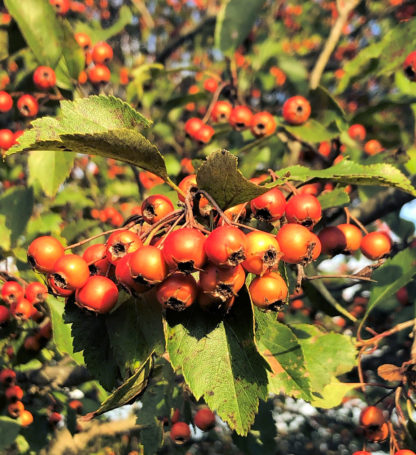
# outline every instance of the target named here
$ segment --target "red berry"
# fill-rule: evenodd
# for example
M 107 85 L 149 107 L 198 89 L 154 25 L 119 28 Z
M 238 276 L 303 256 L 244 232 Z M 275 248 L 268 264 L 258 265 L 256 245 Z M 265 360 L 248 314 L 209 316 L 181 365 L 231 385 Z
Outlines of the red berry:
M 212 137 L 215 133 L 215 130 L 209 125 L 204 124 L 195 132 L 194 137 L 194 139 L 204 144 L 206 144 L 210 142 L 212 138 Z
M 194 174 L 190 174 L 182 179 L 178 186 L 183 192 L 186 196 L 190 193 L 195 193 L 198 189 L 196 179 L 196 175 Z M 185 197 L 180 194 L 178 194 L 178 196 L 179 200 L 183 202 L 185 201 Z
M 385 423 L 385 419 L 383 413 L 381 409 L 375 406 L 368 406 L 362 410 L 360 416 L 359 421 L 361 426 L 366 427 L 381 427 Z
M 212 78 L 207 78 L 204 82 L 203 86 L 206 91 L 213 93 L 215 92 L 218 86 L 218 82 L 216 79 Z
M 187 273 L 191 273 L 202 268 L 206 261 L 206 253 L 205 255 L 204 245 L 206 238 L 202 232 L 194 228 L 183 228 L 172 232 L 167 236 L 163 245 L 163 256 L 170 270 L 177 270 Z
M 17 101 L 17 107 L 20 113 L 25 117 L 32 117 L 36 116 L 39 110 L 39 106 L 37 101 L 32 95 L 26 94 L 20 97 Z
M 24 406 L 22 402 L 21 401 L 17 401 L 13 403 L 11 403 L 9 404 L 7 409 L 9 414 L 12 418 L 16 418 L 19 417 L 24 410 Z
M 147 291 L 148 287 L 142 284 L 136 282 L 131 275 L 130 268 L 130 259 L 133 253 L 128 253 L 121 258 L 116 264 L 115 271 L 115 276 L 118 283 L 120 285 L 128 292 L 131 293 L 134 291 L 134 293 L 139 294 Z
M 194 417 L 193 421 L 196 426 L 203 431 L 208 431 L 213 428 L 215 427 L 215 414 L 208 408 L 203 408 L 198 410 Z
M 364 126 L 360 124 L 352 124 L 348 131 L 349 136 L 353 139 L 359 142 L 363 142 L 365 140 L 366 136 L 366 130 Z
M 158 286 L 156 296 L 160 304 L 166 309 L 171 309 L 177 311 L 182 311 L 192 305 L 196 298 L 198 293 L 198 288 L 195 279 L 190 275 L 183 274 L 178 272 L 171 275 L 167 278 Z
M 0 112 L 6 112 L 10 111 L 13 105 L 13 100 L 9 93 L 8 93 L 4 91 L 0 91 Z
M 291 197 L 287 203 L 285 209 L 285 214 L 289 223 L 294 223 L 301 224 L 310 229 L 321 219 L 322 213 L 321 205 L 318 199 L 312 195 L 299 194 Z
M 416 455 L 415 452 L 412 451 L 407 449 L 402 449 L 398 451 L 394 454 L 397 455 Z
M 352 454 L 354 455 L 372 455 L 371 452 L 365 451 L 357 451 Z
M 106 255 L 109 262 L 114 265 L 120 260 L 127 254 L 135 251 L 142 246 L 142 242 L 139 236 L 133 232 L 128 230 L 121 230 L 115 232 L 111 234 L 106 243 Z
M 270 135 L 274 133 L 276 129 L 276 122 L 273 117 L 269 112 L 260 112 L 253 115 L 251 122 L 251 131 L 255 137 L 261 137 Z
M 250 294 L 253 304 L 261 308 L 275 311 L 280 309 L 287 297 L 288 291 L 287 285 L 281 276 L 275 272 L 269 272 L 260 277 L 256 277 L 250 284 L 249 289 Z
M 221 267 L 233 267 L 244 261 L 246 257 L 246 237 L 244 233 L 236 227 L 228 225 L 224 225 L 216 228 L 209 235 L 205 241 L 204 247 L 208 260 L 214 264 Z
M 185 131 L 190 137 L 194 138 L 197 132 L 204 124 L 200 118 L 194 117 L 187 120 L 184 127 Z
M 190 440 L 191 436 L 190 429 L 188 424 L 184 422 L 178 422 L 173 425 L 172 426 L 170 433 L 170 437 L 173 442 L 178 445 L 180 445 L 184 444 Z
M 346 250 L 347 246 L 347 242 L 345 234 L 336 226 L 329 226 L 321 230 L 318 236 L 321 243 L 322 249 L 322 254 L 328 254 L 332 256 L 342 253 Z
M 70 0 L 49 0 L 51 4 L 56 10 L 58 14 L 63 15 L 64 15 L 69 11 L 70 7 Z
M 13 384 L 15 382 L 16 378 L 16 374 L 12 369 L 8 369 L 8 368 L 0 371 L 0 383 L 4 385 L 5 386 L 9 386 Z
M 341 224 L 336 227 L 342 231 L 345 237 L 346 241 L 346 246 L 345 250 L 351 253 L 353 253 L 360 248 L 362 238 L 362 234 L 360 229 L 354 225 L 350 224 Z
M 10 317 L 10 313 L 8 309 L 8 308 L 4 307 L 6 306 L 0 305 L 0 325 L 4 324 L 8 321 Z
M 43 273 L 51 273 L 57 260 L 63 256 L 65 252 L 64 248 L 58 240 L 49 236 L 42 236 L 37 238 L 29 245 L 28 252 L 28 261 L 35 269 Z
M 16 318 L 19 319 L 23 320 L 27 320 L 32 317 L 37 313 L 37 311 L 31 303 L 27 300 L 23 298 L 18 302 L 17 303 L 12 305 L 11 310 L 12 315 Z
M 379 153 L 383 151 L 384 149 L 380 142 L 376 139 L 372 139 L 365 143 L 364 148 L 364 152 L 369 155 L 371 156 Z
M 103 276 L 95 275 L 96 276 L 89 277 L 85 285 L 76 291 L 75 298 L 77 305 L 83 308 L 102 314 L 107 313 L 113 309 L 117 302 L 118 298 L 118 290 L 116 284 L 108 278 Z
M 411 81 L 416 82 L 416 51 L 412 51 L 406 58 L 403 64 L 403 69 L 407 78 Z
M 6 399 L 9 401 L 21 401 L 23 397 L 24 393 L 20 386 L 15 385 L 7 388 L 5 392 Z
M 15 139 L 14 135 L 12 131 L 8 129 L 1 129 L 0 132 L 0 149 L 7 150 L 14 145 L 15 141 Z
M 375 231 L 377 232 L 372 232 L 366 235 L 362 238 L 360 247 L 363 254 L 368 258 L 372 260 L 377 260 L 385 256 L 390 253 L 392 244 L 389 237 L 386 233 Z
M 24 343 L 24 348 L 28 351 L 32 351 L 36 352 L 40 351 L 41 347 L 41 346 L 37 337 L 35 336 L 29 336 L 25 338 Z
M 91 46 L 91 38 L 85 33 L 79 32 L 81 33 L 75 33 L 74 37 L 79 45 L 81 47 L 85 50 L 88 50 Z
M 69 254 L 63 256 L 57 260 L 54 266 L 53 273 L 54 282 L 64 289 L 69 289 L 74 290 L 83 287 L 86 283 L 90 275 L 88 266 L 85 260 L 80 256 L 73 254 Z
M 54 425 L 55 425 L 61 421 L 62 420 L 62 416 L 60 413 L 56 412 L 52 412 L 49 416 L 48 420 L 49 424 Z
M 211 118 L 213 122 L 228 122 L 229 119 L 232 111 L 232 105 L 227 101 L 217 101 L 214 105 L 212 110 L 211 113 Z
M 239 131 L 250 127 L 251 125 L 253 115 L 250 109 L 246 106 L 236 106 L 232 111 L 230 115 L 229 122 L 233 128 Z
M 167 267 L 161 250 L 154 246 L 149 245 L 141 247 L 132 254 L 129 261 L 130 273 L 134 280 L 140 285 L 151 286 L 161 282 L 167 277 Z
M 309 119 L 311 112 L 311 108 L 310 104 L 308 100 L 302 96 L 295 96 L 290 98 L 284 103 L 283 108 L 283 116 L 286 121 L 291 124 L 295 125 L 299 125 L 305 123 Z
M 21 426 L 24 427 L 29 426 L 32 422 L 33 424 L 33 415 L 27 410 L 23 410 L 20 415 L 19 417 Z
M 231 268 L 222 269 L 210 263 L 204 270 L 200 272 L 200 277 L 199 286 L 202 291 L 209 294 L 216 299 L 220 299 L 224 302 L 235 296 L 245 283 L 245 272 L 241 264 Z
M 297 263 L 305 264 L 317 259 L 321 251 L 321 244 L 318 237 L 303 226 L 296 224 L 290 223 L 281 227 L 276 237 L 283 255 L 282 259 L 288 263 L 299 264 Z
M 112 60 L 113 56 L 113 50 L 111 46 L 107 43 L 105 42 L 96 43 L 92 50 L 92 54 L 91 54 L 93 62 L 96 64 L 102 64 L 107 63 Z
M 285 212 L 286 200 L 282 192 L 276 187 L 272 189 L 250 201 L 250 206 L 254 217 L 260 220 L 264 221 L 273 222 L 278 220 L 282 217 Z
M 141 206 L 142 211 L 144 220 L 148 223 L 152 224 L 156 223 L 165 217 L 165 216 L 174 211 L 174 206 L 168 197 L 160 194 L 156 194 L 148 197 L 144 200 Z
M 83 404 L 81 401 L 77 400 L 71 400 L 68 404 L 70 408 L 77 412 L 78 413 L 82 413 Z
M 55 73 L 53 69 L 47 66 L 39 66 L 35 71 L 33 75 L 33 80 L 35 84 L 38 88 L 46 90 L 55 86 L 56 82 L 56 77 Z
M 107 258 L 106 253 L 106 244 L 95 244 L 88 247 L 84 252 L 82 256 L 85 261 L 87 262 L 91 275 L 100 275 L 104 276 L 107 274 L 110 264 Z
M 26 287 L 25 292 L 25 296 L 28 301 L 32 304 L 43 303 L 47 297 L 48 291 L 47 287 L 42 283 L 38 282 L 32 282 Z
M 280 250 L 279 244 L 274 236 L 268 233 L 260 231 L 251 231 L 246 236 L 247 245 L 246 248 L 246 258 L 243 262 L 242 265 L 246 271 L 258 275 L 263 275 L 265 272 L 270 271 L 276 268 L 279 262 L 280 256 L 279 254 Z
M 88 78 L 92 84 L 97 85 L 109 82 L 109 81 L 111 77 L 111 73 L 109 69 L 106 65 L 102 64 L 96 64 L 96 65 L 89 68 L 88 67 L 87 74 Z
M 22 299 L 24 295 L 23 289 L 18 282 L 14 281 L 8 281 L 3 284 L 1 291 L 1 297 L 6 303 L 10 305 L 18 303 Z

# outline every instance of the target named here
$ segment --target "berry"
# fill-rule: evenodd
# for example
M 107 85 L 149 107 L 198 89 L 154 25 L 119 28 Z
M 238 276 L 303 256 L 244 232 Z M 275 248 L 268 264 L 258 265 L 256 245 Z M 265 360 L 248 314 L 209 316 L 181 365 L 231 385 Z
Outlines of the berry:
M 246 258 L 243 262 L 242 265 L 246 271 L 258 275 L 263 275 L 265 272 L 270 271 L 276 268 L 279 262 L 280 256 L 279 254 L 280 250 L 279 244 L 274 236 L 265 232 L 259 231 L 251 231 L 246 236 L 246 240 L 247 244 L 246 249 Z
M 14 135 L 12 131 L 8 129 L 1 129 L 0 132 L 0 149 L 7 150 L 14 145 L 15 141 L 15 139 Z
M 206 237 L 198 229 L 192 228 L 183 228 L 172 232 L 167 236 L 163 245 L 163 257 L 170 270 L 177 270 L 187 273 L 191 273 L 202 268 L 206 261 L 206 256 L 204 248 L 204 245 Z
M 23 410 L 20 415 L 20 418 L 19 416 L 21 426 L 25 427 L 31 425 L 29 424 L 33 423 L 33 416 L 29 411 L 25 410 Z
M 76 290 L 75 298 L 76 304 L 82 308 L 85 308 L 91 311 L 102 314 L 107 313 L 113 309 L 117 302 L 118 298 L 118 290 L 116 285 L 109 278 L 102 276 L 96 275 L 88 278 L 84 286 Z
M 166 309 L 171 309 L 177 311 L 182 311 L 192 305 L 196 298 L 198 293 L 198 289 L 196 281 L 191 275 L 186 275 L 178 272 L 171 275 L 160 284 L 157 289 L 156 297 L 160 304 Z
M 17 401 L 13 403 L 11 403 L 9 404 L 7 409 L 9 414 L 12 418 L 16 418 L 19 417 L 24 410 L 24 406 L 22 402 L 21 401 Z
M 32 304 L 28 302 L 28 300 L 22 298 L 21 300 L 11 307 L 11 312 L 15 318 L 23 320 L 27 320 L 33 316 L 37 313 L 37 311 Z
M 92 50 L 92 54 L 91 54 L 93 62 L 96 64 L 102 64 L 106 63 L 106 64 L 112 60 L 113 56 L 113 50 L 111 46 L 107 43 L 105 42 L 100 42 L 95 45 Z
M 190 193 L 195 193 L 198 189 L 196 179 L 196 175 L 194 174 L 190 174 L 182 179 L 178 186 L 183 192 L 186 196 Z M 186 198 L 179 193 L 178 193 L 178 197 L 180 201 L 184 202 Z
M 364 148 L 364 152 L 369 155 L 371 156 L 379 153 L 383 151 L 384 149 L 380 142 L 376 139 L 372 139 L 365 143 Z
M 95 244 L 88 247 L 84 252 L 82 256 L 85 261 L 87 262 L 91 275 L 100 275 L 104 276 L 107 274 L 110 264 L 107 258 L 106 253 L 106 244 Z
M 156 194 L 148 197 L 144 200 L 141 206 L 142 211 L 144 220 L 148 223 L 152 224 L 156 223 L 165 217 L 165 216 L 174 211 L 174 207 L 172 203 L 169 198 L 165 196 L 160 194 Z
M 36 336 L 29 336 L 25 338 L 23 346 L 28 351 L 32 351 L 36 352 L 40 351 L 41 347 L 39 341 Z
M 106 255 L 107 259 L 110 263 L 114 265 L 127 254 L 135 251 L 142 246 L 142 242 L 139 236 L 131 231 L 127 230 L 121 230 L 115 232 L 111 234 L 106 243 Z
M 216 315 L 220 314 L 223 315 L 229 312 L 235 300 L 234 296 L 224 301 L 222 298 L 215 298 L 212 294 L 201 292 L 198 297 L 198 303 L 201 309 L 212 314 Z
M 55 295 L 67 297 L 73 294 L 74 290 L 69 288 L 64 287 L 61 283 L 57 282 L 55 282 L 54 276 L 53 274 L 49 274 L 47 278 L 48 284 L 51 289 L 52 293 Z
M 173 442 L 177 445 L 181 445 L 184 444 L 189 441 L 191 437 L 190 428 L 188 424 L 184 422 L 178 422 L 173 425 L 172 426 L 170 433 L 170 437 Z
M 285 211 L 286 204 L 286 200 L 282 192 L 276 187 L 255 198 L 250 202 L 250 206 L 254 217 L 262 221 L 274 222 L 280 219 L 283 215 Z
M 360 416 L 359 421 L 361 426 L 366 427 L 375 427 L 379 428 L 385 423 L 385 419 L 383 413 L 381 409 L 375 406 L 368 406 L 362 410 Z
M 210 264 L 204 270 L 200 272 L 200 277 L 199 286 L 203 292 L 208 293 L 213 297 L 217 299 L 220 299 L 224 302 L 237 295 L 238 291 L 241 289 L 245 282 L 245 271 L 241 265 L 231 268 L 222 269 L 214 265 Z
M 295 96 L 290 98 L 284 103 L 283 108 L 283 116 L 286 121 L 291 124 L 295 125 L 299 125 L 305 123 L 309 119 L 311 112 L 311 108 L 310 104 L 308 100 L 302 96 Z
M 270 135 L 274 133 L 276 129 L 276 123 L 272 115 L 268 112 L 261 112 L 254 114 L 251 120 L 251 131 L 255 137 L 261 137 Z
M 377 231 L 376 232 L 372 232 L 364 236 L 361 241 L 360 247 L 363 254 L 368 258 L 372 260 L 377 260 L 385 256 L 390 253 L 392 244 L 389 237 L 386 233 Z
M 213 122 L 228 122 L 232 111 L 232 105 L 227 101 L 217 101 L 214 105 L 212 110 L 211 113 L 211 118 Z
M 3 284 L 1 291 L 1 297 L 6 303 L 10 305 L 18 303 L 22 299 L 24 295 L 23 289 L 17 281 L 8 281 Z
M 389 428 L 387 423 L 385 422 L 381 427 L 376 429 L 374 428 L 369 427 L 365 429 L 364 435 L 369 441 L 374 442 L 380 442 L 384 441 L 388 438 L 389 432 Z
M 353 455 L 372 455 L 371 452 L 365 451 L 357 451 L 352 454 Z
M 17 102 L 17 107 L 20 113 L 25 117 L 32 117 L 36 116 L 39 110 L 39 106 L 37 100 L 31 95 L 27 94 L 20 96 Z
M 346 241 L 346 246 L 345 250 L 349 252 L 349 253 L 353 253 L 359 249 L 361 242 L 362 238 L 362 234 L 360 229 L 354 225 L 350 224 L 341 224 L 336 227 L 342 231 L 345 237 Z
M 95 85 L 99 85 L 100 84 L 109 82 L 109 81 L 111 77 L 111 73 L 109 69 L 106 65 L 102 64 L 96 64 L 96 65 L 89 68 L 88 67 L 87 74 L 88 78 L 91 83 Z
M 10 313 L 8 309 L 8 308 L 4 307 L 6 306 L 0 305 L 0 325 L 4 324 L 8 321 L 10 317 Z
M 196 117 L 192 117 L 186 121 L 184 129 L 185 129 L 186 135 L 187 133 L 190 137 L 194 138 L 197 132 L 204 124 L 201 119 L 200 119 Z
M 91 47 L 92 41 L 91 43 L 91 38 L 85 33 L 79 32 L 81 33 L 75 33 L 74 37 L 79 45 L 81 47 L 85 50 L 87 50 Z
M 39 66 L 35 71 L 33 75 L 33 80 L 36 86 L 41 89 L 46 90 L 55 86 L 56 82 L 56 77 L 55 73 L 53 69 L 47 66 Z
M 26 287 L 25 292 L 25 296 L 28 301 L 32 304 L 43 303 L 45 300 L 48 293 L 48 289 L 47 288 L 43 283 L 37 282 L 32 282 Z
M 256 277 L 250 284 L 249 289 L 250 294 L 253 304 L 261 308 L 275 311 L 280 309 L 286 298 L 288 293 L 288 289 L 286 284 L 282 277 L 277 273 L 273 272 L 269 272 L 260 277 Z
M 130 273 L 134 280 L 141 285 L 149 286 L 157 284 L 163 281 L 167 275 L 167 267 L 161 250 L 155 246 L 147 245 L 140 248 L 133 253 L 132 254 L 129 261 Z
M 239 131 L 250 127 L 251 125 L 253 115 L 250 109 L 246 106 L 235 106 L 230 115 L 229 122 L 233 128 Z
M 136 282 L 131 275 L 130 268 L 130 259 L 133 253 L 128 253 L 121 258 L 116 264 L 115 271 L 115 277 L 118 283 L 130 293 L 133 291 L 138 294 L 148 291 L 148 287 L 142 284 Z
M 321 251 L 321 244 L 319 238 L 313 233 L 303 226 L 296 224 L 290 223 L 281 227 L 276 237 L 283 255 L 282 259 L 287 263 L 298 264 L 305 264 L 317 259 Z
M 322 249 L 322 253 L 327 254 L 333 256 L 342 253 L 346 250 L 347 246 L 347 242 L 345 234 L 336 226 L 330 226 L 321 230 L 318 236 L 321 243 Z
M 363 142 L 365 140 L 366 136 L 366 130 L 364 126 L 360 124 L 352 124 L 348 131 L 349 136 L 353 139 L 359 142 Z
M 82 413 L 83 405 L 83 404 L 81 401 L 77 400 L 71 400 L 68 404 L 70 408 L 77 412 L 78 413 Z
M 203 124 L 194 134 L 194 139 L 195 139 L 204 144 L 206 144 L 210 142 L 212 138 L 212 137 L 215 133 L 215 130 L 209 125 Z
M 412 51 L 406 58 L 403 64 L 403 69 L 406 76 L 410 81 L 416 82 L 416 51 Z
M 0 91 L 0 112 L 6 112 L 10 111 L 13 105 L 13 100 L 9 93 L 8 93 L 4 91 Z
M 42 236 L 37 238 L 29 245 L 28 252 L 28 261 L 37 271 L 44 273 L 51 273 L 57 260 L 63 256 L 65 252 L 64 248 L 58 240 L 49 236 Z
M 285 209 L 285 214 L 289 223 L 297 223 L 302 225 L 311 229 L 321 218 L 322 214 L 321 204 L 315 196 L 311 195 L 305 195 L 299 194 L 291 197 L 287 203 Z
M 13 402 L 22 400 L 24 393 L 20 386 L 14 385 L 9 387 L 8 387 L 5 392 L 5 396 L 8 401 L 12 401 Z
M 213 93 L 217 90 L 218 85 L 218 81 L 216 79 L 212 78 L 207 78 L 204 82 L 203 86 L 206 91 Z
M 407 449 L 402 449 L 398 451 L 394 454 L 397 455 L 416 455 L 415 452 L 412 451 Z
M 194 417 L 193 421 L 196 426 L 203 431 L 208 431 L 213 428 L 215 427 L 215 414 L 208 408 L 203 408 L 198 410 Z
M 60 422 L 62 420 L 62 416 L 60 413 L 56 412 L 53 412 L 49 415 L 48 420 L 49 424 L 53 425 L 53 426 Z
M 64 289 L 70 289 L 74 290 L 83 287 L 86 283 L 90 275 L 88 266 L 85 260 L 80 256 L 73 254 L 69 254 L 63 256 L 57 260 L 54 266 L 53 273 L 54 282 L 56 284 Z
M 233 267 L 244 261 L 246 257 L 246 237 L 244 233 L 236 227 L 228 225 L 224 225 L 216 228 L 207 237 L 204 244 L 205 252 L 209 261 L 220 267 Z
M 9 386 L 15 383 L 16 379 L 16 374 L 13 370 L 9 369 L 4 369 L 0 371 L 0 383 L 5 386 Z
M 54 7 L 58 14 L 63 15 L 64 15 L 69 11 L 70 7 L 70 0 L 49 0 L 51 5 Z

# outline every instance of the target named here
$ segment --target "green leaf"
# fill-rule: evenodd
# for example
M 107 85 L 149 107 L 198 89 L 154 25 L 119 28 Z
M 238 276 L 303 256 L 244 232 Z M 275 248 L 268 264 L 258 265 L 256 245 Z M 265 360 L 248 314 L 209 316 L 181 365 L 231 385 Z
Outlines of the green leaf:
M 319 201 L 323 210 L 334 207 L 347 206 L 350 202 L 350 198 L 348 194 L 345 190 L 345 188 L 336 188 L 332 190 L 323 193 L 318 196 Z
M 225 54 L 231 56 L 238 47 L 249 34 L 266 0 L 253 0 L 245 3 L 243 8 L 240 0 L 228 0 L 223 3 L 218 15 L 215 32 L 215 46 Z
M 69 354 L 79 365 L 84 363 L 82 354 L 79 352 L 74 352 L 73 346 L 73 342 L 71 334 L 71 327 L 69 324 L 65 324 L 63 317 L 65 309 L 65 301 L 58 299 L 51 295 L 48 295 L 46 302 L 48 307 L 52 325 L 53 340 L 58 351 L 62 354 Z
M 314 170 L 303 166 L 297 165 L 286 168 L 280 169 L 275 173 L 280 177 L 276 181 L 266 186 L 271 187 L 280 185 L 287 181 L 306 182 L 315 179 L 329 180 L 335 183 L 377 186 L 388 186 L 397 188 L 416 197 L 416 190 L 412 185 L 410 181 L 400 170 L 389 164 L 382 163 L 370 165 L 363 165 L 345 159 L 335 165 L 326 169 L 320 170 Z
M 38 182 L 46 195 L 52 198 L 56 194 L 61 184 L 63 184 L 69 175 L 74 163 L 75 154 L 63 153 L 50 150 L 38 150 L 30 153 L 28 161 L 30 180 Z
M 55 67 L 61 57 L 62 53 L 63 34 L 62 29 L 55 10 L 48 1 L 40 0 L 26 0 L 23 2 L 19 0 L 5 0 L 5 5 L 8 11 L 17 23 L 20 30 L 28 45 L 32 51 L 39 64 Z
M 0 450 L 6 449 L 14 442 L 19 433 L 21 427 L 19 423 L 15 420 L 5 416 L 0 416 L 0 433 L 2 436 L 0 439 Z
M 312 110 L 312 117 L 317 120 L 323 125 L 327 126 L 334 122 L 336 122 L 339 127 L 345 127 L 342 129 L 346 129 L 346 116 L 344 111 L 335 99 L 326 88 L 319 86 L 315 89 L 310 91 L 308 98 L 311 104 Z
M 64 320 L 66 324 L 71 324 L 71 333 L 73 340 L 73 352 L 82 352 L 87 368 L 106 390 L 109 391 L 115 387 L 120 376 L 117 360 L 112 350 L 104 315 L 97 315 L 91 312 L 84 311 L 71 303 L 65 304 Z
M 114 312 L 107 317 L 106 322 L 110 339 L 111 346 L 121 370 L 129 372 L 139 368 L 152 352 L 162 355 L 165 350 L 161 306 L 155 299 L 147 301 L 140 297 L 136 299 L 132 298 L 125 302 Z
M 225 209 L 248 201 L 266 192 L 268 189 L 263 188 L 247 180 L 238 169 L 237 164 L 237 158 L 229 152 L 225 150 L 220 150 L 209 155 L 206 161 L 199 168 L 197 174 L 197 183 L 199 188 L 208 192 L 222 209 Z
M 370 298 L 367 306 L 367 310 L 360 324 L 359 330 L 363 327 L 371 311 L 378 305 L 397 292 L 401 288 L 411 281 L 416 274 L 416 251 L 413 247 L 401 251 L 392 258 L 387 260 L 378 268 L 373 272 L 372 277 L 377 282 L 372 285 Z
M 137 371 L 111 394 L 101 405 L 95 412 L 87 415 L 88 419 L 95 417 L 109 411 L 130 403 L 145 389 L 152 369 L 153 362 L 150 355 Z
M 19 237 L 24 231 L 32 213 L 34 201 L 33 194 L 33 190 L 31 187 L 27 188 L 15 187 L 4 192 L 0 197 L 0 247 L 6 251 L 9 251 L 16 243 Z
M 338 406 L 342 404 L 343 399 L 346 394 L 352 390 L 359 387 L 361 383 L 343 383 L 336 379 L 337 378 L 332 378 L 332 381 L 324 387 L 320 393 L 321 397 L 315 397 L 311 403 L 314 407 L 326 409 L 330 409 Z
M 252 307 L 247 293 L 240 291 L 230 313 L 221 321 L 201 311 L 197 305 L 182 313 L 167 313 L 166 322 L 166 330 L 167 348 L 173 368 L 180 368 L 189 387 L 197 400 L 203 397 L 210 409 L 215 410 L 226 423 L 240 435 L 246 435 L 255 417 L 259 404 L 259 399 L 265 399 L 267 392 L 267 364 L 258 352 L 254 342 Z
M 316 397 L 322 397 L 322 392 L 324 387 L 332 382 L 333 378 L 349 371 L 356 366 L 356 351 L 353 338 L 348 336 L 335 333 L 327 333 L 321 332 L 318 328 L 308 324 L 293 324 L 292 329 L 297 337 L 302 349 L 304 355 L 312 389 Z
M 0 28 L 0 61 L 1 61 L 5 60 L 8 56 L 9 54 L 8 50 L 9 46 L 9 36 L 7 30 L 3 28 Z
M 310 118 L 306 123 L 297 126 L 285 124 L 283 125 L 284 129 L 293 135 L 297 138 L 307 142 L 317 143 L 323 141 L 328 141 L 335 137 L 339 136 L 340 132 L 337 126 L 333 122 L 330 126 L 325 126 L 314 119 Z
M 72 242 L 80 237 L 86 238 L 88 237 L 88 233 L 91 229 L 99 226 L 101 221 L 95 220 L 85 219 L 81 219 L 67 224 L 61 233 L 62 237 L 63 237 L 67 240 L 68 244 Z
M 255 308 L 256 332 L 256 338 L 259 350 L 270 366 L 272 370 L 268 373 L 269 381 L 269 393 L 277 394 L 281 393 L 306 400 L 310 401 L 312 398 L 308 376 L 308 372 L 305 367 L 305 362 L 300 344 L 291 329 L 287 326 L 277 321 L 275 313 L 265 313 Z

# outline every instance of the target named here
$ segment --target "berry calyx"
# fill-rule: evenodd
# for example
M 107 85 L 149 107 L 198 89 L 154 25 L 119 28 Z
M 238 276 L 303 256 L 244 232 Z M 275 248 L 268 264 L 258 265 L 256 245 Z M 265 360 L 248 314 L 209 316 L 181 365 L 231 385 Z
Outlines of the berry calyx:
M 271 310 L 275 311 L 279 310 L 286 299 L 288 293 L 288 289 L 286 284 L 282 277 L 277 272 L 269 272 L 260 277 L 256 277 L 250 284 L 249 289 L 250 294 L 253 304 L 263 309 Z
M 135 251 L 142 246 L 142 242 L 139 236 L 133 232 L 128 230 L 121 230 L 111 234 L 106 243 L 106 255 L 107 259 L 110 263 L 114 265 L 123 258 L 126 254 L 131 253 Z
M 297 223 L 311 229 L 321 218 L 322 214 L 321 204 L 315 196 L 311 195 L 299 194 L 291 197 L 287 203 L 285 209 L 285 214 L 289 223 Z
M 148 223 L 152 224 L 156 223 L 170 213 L 174 211 L 174 207 L 172 203 L 169 198 L 165 196 L 160 194 L 156 194 L 148 197 L 144 200 L 141 206 L 142 211 L 144 220 Z
M 191 275 L 186 275 L 178 272 L 171 275 L 167 278 L 158 286 L 156 294 L 157 299 L 164 309 L 171 309 L 177 311 L 183 311 L 194 303 L 198 293 L 198 289 L 196 281 Z
M 294 264 L 306 264 L 317 258 L 321 251 L 321 243 L 318 237 L 313 233 L 303 226 L 298 224 L 289 223 L 281 227 L 276 237 L 283 255 L 283 261 Z
M 246 259 L 246 237 L 244 233 L 236 227 L 227 225 L 224 225 L 216 228 L 209 234 L 205 241 L 204 247 L 208 260 L 219 267 L 235 267 Z
M 178 422 L 171 426 L 172 427 L 170 431 L 170 437 L 173 442 L 177 445 L 182 445 L 189 441 L 191 437 L 191 435 L 190 428 L 188 424 L 184 422 Z
M 246 248 L 246 258 L 243 262 L 242 265 L 246 271 L 258 275 L 262 275 L 266 272 L 275 269 L 278 265 L 280 258 L 280 248 L 276 239 L 273 235 L 260 231 L 251 231 L 246 236 L 247 245 Z
M 282 217 L 285 212 L 286 200 L 282 192 L 276 187 L 251 200 L 250 205 L 253 216 L 258 219 L 262 221 L 273 222 L 278 220 Z

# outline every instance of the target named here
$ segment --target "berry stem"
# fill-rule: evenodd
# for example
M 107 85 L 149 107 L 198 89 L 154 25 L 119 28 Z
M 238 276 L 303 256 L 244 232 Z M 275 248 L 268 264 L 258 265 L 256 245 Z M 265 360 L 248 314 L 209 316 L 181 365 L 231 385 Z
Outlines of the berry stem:
M 167 176 L 165 180 L 165 183 L 172 188 L 172 189 L 185 198 L 186 196 L 186 194 L 171 180 L 169 176 Z
M 367 229 L 365 227 L 356 217 L 352 215 L 347 207 L 345 207 L 344 210 L 346 215 L 347 221 L 348 224 L 350 219 L 367 235 L 368 233 Z
M 334 279 L 338 278 L 343 279 L 350 279 L 367 281 L 376 282 L 376 281 L 369 277 L 365 276 L 356 275 L 342 274 L 330 274 L 326 275 L 320 275 L 304 276 L 304 279 L 313 280 L 329 278 L 330 279 Z
M 226 222 L 226 224 L 230 225 L 233 223 L 232 222 L 223 211 L 212 197 L 206 191 L 202 190 L 198 190 L 198 191 L 194 193 L 194 196 L 200 194 L 207 198 L 208 200 L 212 205 L 218 213 L 221 218 Z
M 202 120 L 202 121 L 205 125 L 209 119 L 214 106 L 218 99 L 222 91 L 225 87 L 229 85 L 229 83 L 227 82 L 221 82 L 223 83 L 219 84 L 213 95 L 212 99 Z

